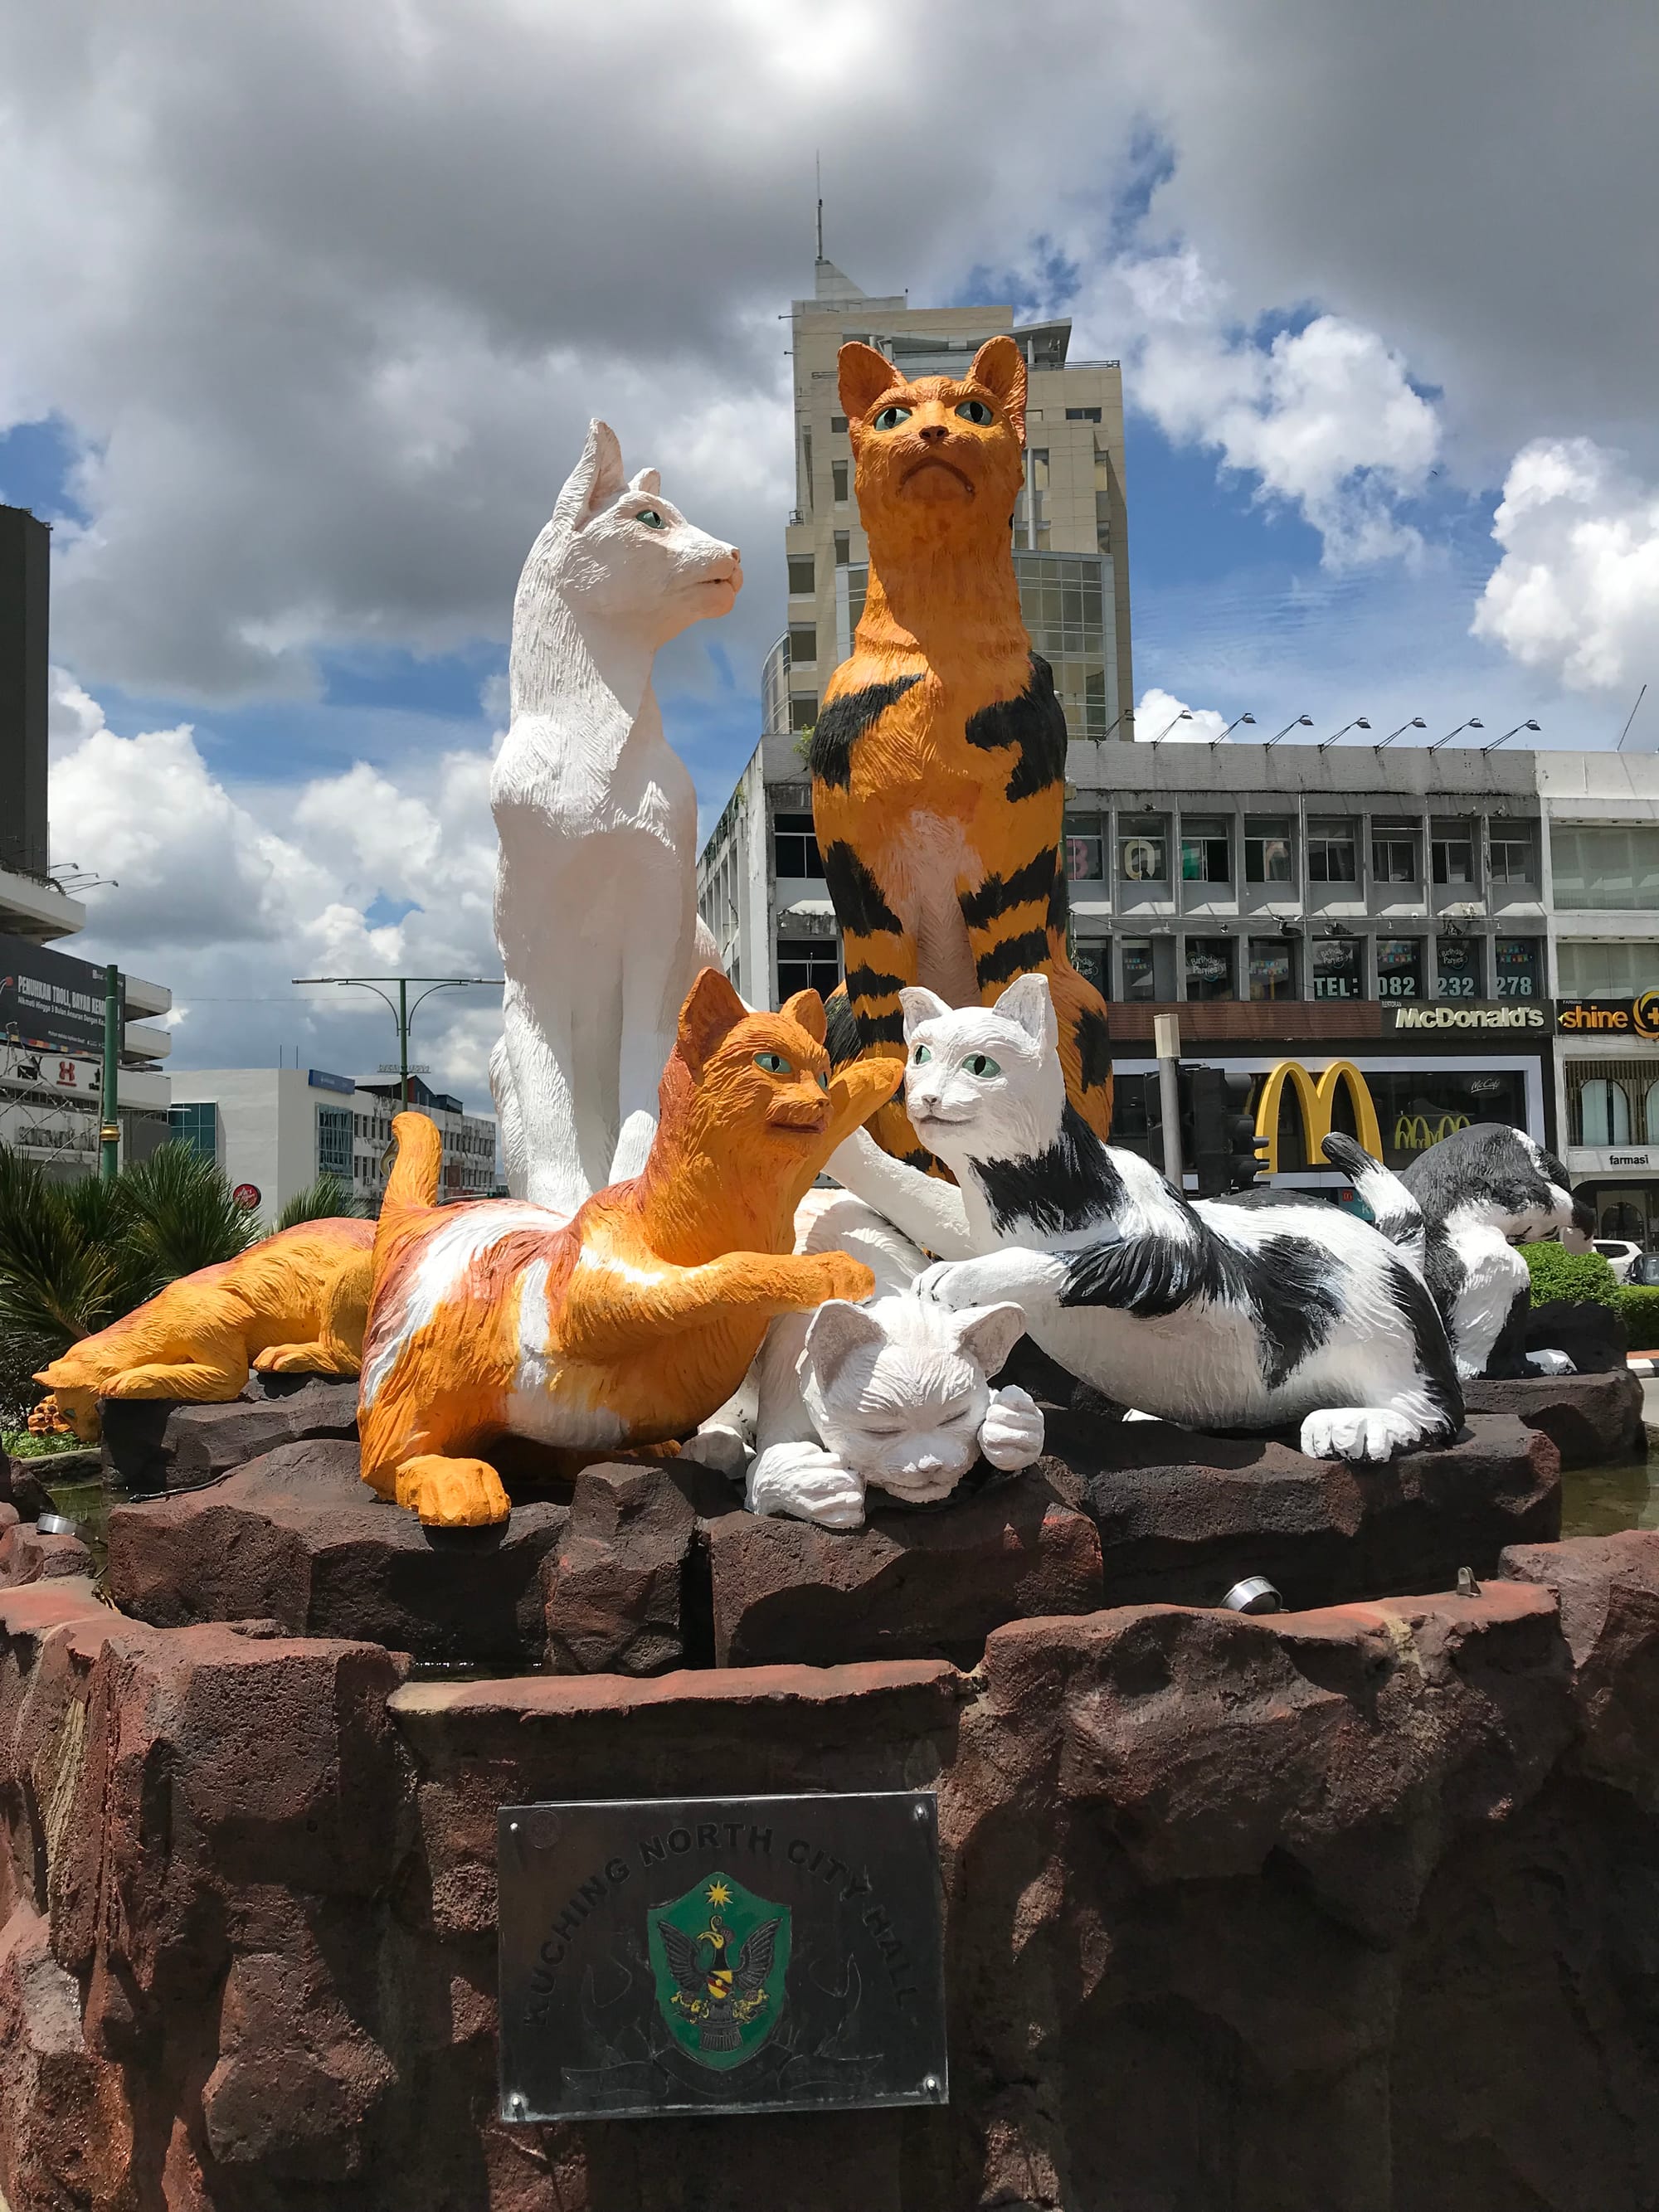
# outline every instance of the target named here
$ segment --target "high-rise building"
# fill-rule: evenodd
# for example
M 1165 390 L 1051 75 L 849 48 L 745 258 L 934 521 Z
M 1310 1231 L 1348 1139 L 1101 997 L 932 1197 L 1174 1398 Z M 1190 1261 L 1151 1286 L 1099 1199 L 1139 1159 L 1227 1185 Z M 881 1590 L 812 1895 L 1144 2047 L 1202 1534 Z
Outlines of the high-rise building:
M 1121 367 L 1115 361 L 1071 362 L 1069 319 L 1017 325 L 1009 305 L 913 309 L 905 296 L 869 296 L 830 262 L 817 259 L 813 297 L 792 303 L 797 501 L 786 526 L 787 629 L 769 657 L 763 681 L 763 735 L 810 729 L 830 672 L 849 653 L 867 582 L 867 548 L 853 495 L 853 456 L 837 390 L 837 352 L 854 339 L 886 354 L 906 376 L 962 375 L 988 337 L 1012 334 L 1028 362 L 1026 482 L 1013 518 L 1013 549 L 1023 607 L 1034 648 L 1050 662 L 1073 738 L 1104 738 L 1133 701 Z
M 47 866 L 48 565 L 50 535 L 47 526 L 25 508 L 0 505 L 0 868 L 44 878 Z

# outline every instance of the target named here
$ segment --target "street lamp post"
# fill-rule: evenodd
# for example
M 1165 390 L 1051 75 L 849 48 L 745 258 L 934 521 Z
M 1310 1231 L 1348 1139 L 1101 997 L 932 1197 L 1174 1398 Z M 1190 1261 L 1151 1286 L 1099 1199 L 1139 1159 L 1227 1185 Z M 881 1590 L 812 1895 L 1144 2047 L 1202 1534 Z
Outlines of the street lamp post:
M 1529 719 L 1480 748 L 1483 757 L 1493 751 L 1512 737 L 1523 730 L 1536 733 L 1540 732 L 1540 725 L 1536 720 Z
M 1408 729 L 1423 730 L 1426 726 L 1424 718 L 1413 717 L 1379 742 L 1374 749 L 1379 752 L 1391 744 Z
M 1265 749 L 1271 750 L 1293 729 L 1299 726 L 1312 727 L 1312 718 L 1304 713 L 1294 719 L 1267 742 Z
M 1320 742 L 1316 749 L 1322 753 L 1332 746 L 1351 729 L 1357 728 L 1369 732 L 1371 726 L 1367 719 L 1357 718 L 1343 726 L 1325 740 Z
M 1431 743 L 1426 750 L 1431 754 L 1436 752 L 1466 729 L 1484 729 L 1484 724 L 1479 717 L 1472 717 L 1440 738 Z
M 321 984 L 368 988 L 382 1000 L 392 1015 L 398 1030 L 400 1083 L 402 1111 L 409 1109 L 409 1035 L 413 1015 L 426 998 L 444 988 L 501 985 L 504 978 L 465 977 L 386 976 L 374 978 L 328 976 L 291 979 L 295 985 Z M 410 1004 L 407 992 L 411 984 L 428 986 Z M 396 1002 L 380 987 L 383 983 L 396 983 L 398 994 Z

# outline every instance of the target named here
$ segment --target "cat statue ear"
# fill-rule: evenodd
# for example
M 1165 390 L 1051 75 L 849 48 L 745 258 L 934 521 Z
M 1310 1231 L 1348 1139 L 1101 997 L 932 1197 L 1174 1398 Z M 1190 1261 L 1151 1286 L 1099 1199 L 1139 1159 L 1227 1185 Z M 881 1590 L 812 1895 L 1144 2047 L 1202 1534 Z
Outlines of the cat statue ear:
M 1013 1304 L 1000 1304 L 988 1307 L 965 1309 L 956 1314 L 958 1346 L 963 1354 L 977 1363 L 988 1382 L 1002 1368 L 1026 1329 L 1026 1317 L 1022 1307 Z
M 841 346 L 838 356 L 838 389 L 843 411 L 850 421 L 861 421 L 878 398 L 902 380 L 893 362 L 877 350 L 860 342 L 850 342 Z
M 1002 992 L 991 1009 L 997 1016 L 1018 1025 L 1040 1047 L 1049 1053 L 1058 1048 L 1058 1027 L 1048 977 L 1038 972 L 1019 977 Z
M 660 472 L 654 468 L 647 467 L 641 470 L 631 479 L 629 489 L 635 493 L 651 495 L 659 493 L 661 487 Z
M 915 1030 L 926 1024 L 949 1013 L 951 1010 L 947 1002 L 935 994 L 921 987 L 913 986 L 902 988 L 899 994 L 903 1014 L 905 1039 L 908 1043 Z
M 677 1049 L 695 1081 L 701 1081 L 707 1063 L 725 1037 L 744 1017 L 746 1010 L 734 987 L 718 968 L 702 968 L 683 1005 L 678 1020 Z
M 887 1337 L 880 1323 L 864 1310 L 844 1300 L 831 1299 L 818 1307 L 813 1316 L 797 1364 L 798 1374 L 814 1373 L 822 1389 L 830 1389 L 848 1358 L 864 1345 L 884 1345 Z
M 827 1018 L 822 998 L 815 990 L 806 989 L 790 997 L 781 1009 L 781 1017 L 793 1021 L 819 1044 L 825 1042 L 827 1030 Z
M 595 417 L 590 422 L 583 453 L 561 492 L 555 511 L 554 520 L 573 534 L 580 532 L 629 488 L 618 440 L 610 426 Z
M 989 338 L 978 350 L 969 370 L 969 379 L 991 393 L 1018 431 L 1022 445 L 1024 441 L 1024 416 L 1027 392 L 1027 369 L 1020 348 L 1012 337 L 1004 335 Z

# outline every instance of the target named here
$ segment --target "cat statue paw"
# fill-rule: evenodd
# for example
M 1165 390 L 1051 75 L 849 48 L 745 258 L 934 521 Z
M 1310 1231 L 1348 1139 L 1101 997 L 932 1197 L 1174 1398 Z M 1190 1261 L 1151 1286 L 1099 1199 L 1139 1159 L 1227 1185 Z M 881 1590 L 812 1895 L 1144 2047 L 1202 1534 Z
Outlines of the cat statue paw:
M 1014 1472 L 1031 1465 L 1042 1453 L 1045 1439 L 1043 1414 L 1032 1398 L 1022 1389 L 1012 1385 L 993 1389 L 991 1403 L 980 1430 L 979 1443 L 980 1454 L 999 1471 Z
M 748 1510 L 756 1515 L 793 1517 L 831 1528 L 853 1528 L 862 1525 L 865 1516 L 866 1482 L 841 1462 L 834 1453 L 809 1442 L 775 1443 L 757 1455 L 750 1468 L 745 1501 Z

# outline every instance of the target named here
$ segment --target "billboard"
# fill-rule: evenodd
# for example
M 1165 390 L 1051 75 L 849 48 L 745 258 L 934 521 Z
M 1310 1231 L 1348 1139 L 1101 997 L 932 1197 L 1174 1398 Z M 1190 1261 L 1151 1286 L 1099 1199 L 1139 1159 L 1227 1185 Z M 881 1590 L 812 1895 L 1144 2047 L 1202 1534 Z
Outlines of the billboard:
M 54 1053 L 101 1054 L 104 1036 L 105 975 L 101 967 L 21 939 L 0 934 L 0 1044 Z

